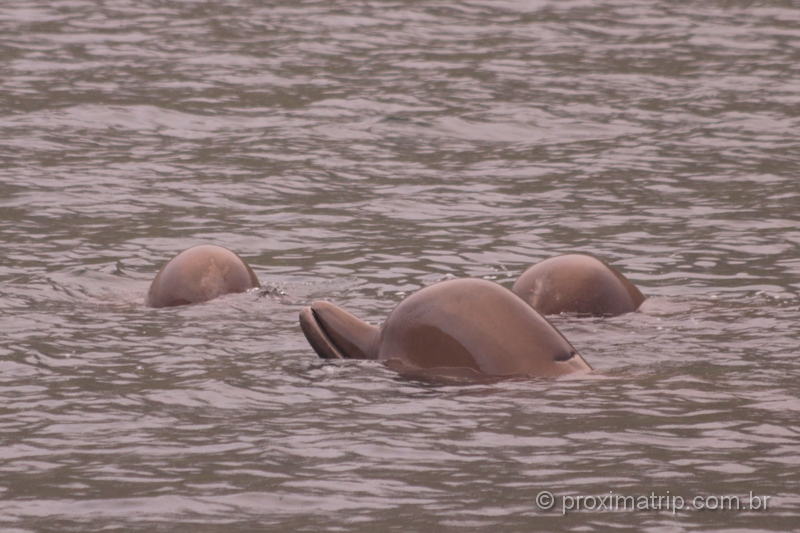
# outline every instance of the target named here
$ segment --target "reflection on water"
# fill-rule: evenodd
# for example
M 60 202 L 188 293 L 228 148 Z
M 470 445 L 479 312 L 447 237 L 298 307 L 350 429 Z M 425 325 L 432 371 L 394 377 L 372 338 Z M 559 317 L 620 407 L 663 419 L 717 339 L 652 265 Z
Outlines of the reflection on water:
M 164 530 L 229 531 L 279 530 L 605 529 L 624 526 L 641 531 L 788 531 L 796 526 L 799 399 L 796 388 L 800 278 L 797 169 L 800 92 L 800 10 L 790 2 L 717 2 L 677 6 L 667 2 L 467 2 L 457 5 L 403 2 L 300 3 L 26 2 L 10 0 L 0 5 L 0 240 L 4 254 L 0 266 L 0 527 L 15 531 Z M 475 275 L 509 286 L 529 264 L 555 254 L 577 251 L 597 254 L 624 272 L 651 297 L 642 312 L 605 319 L 554 317 L 554 323 L 597 370 L 579 379 L 512 381 L 471 386 L 439 386 L 403 379 L 375 362 L 324 363 L 316 358 L 297 326 L 297 311 L 311 300 L 326 298 L 376 323 L 408 294 L 440 279 Z M 227 296 L 204 305 L 158 311 L 142 306 L 148 283 L 164 260 L 200 241 L 223 244 L 251 263 L 268 291 Z M 534 497 L 544 489 L 560 495 L 646 494 L 772 496 L 767 512 L 584 511 L 565 517 L 538 509 Z

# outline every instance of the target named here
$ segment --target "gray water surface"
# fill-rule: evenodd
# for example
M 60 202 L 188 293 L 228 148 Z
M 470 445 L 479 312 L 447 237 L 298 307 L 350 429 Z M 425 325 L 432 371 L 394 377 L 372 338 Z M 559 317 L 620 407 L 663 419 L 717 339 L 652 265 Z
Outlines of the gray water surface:
M 796 530 L 800 511 L 800 396 L 798 392 L 800 300 L 800 9 L 796 2 L 508 1 L 341 2 L 4 0 L 0 6 L 0 525 L 2 531 L 550 531 L 743 532 Z M 404 379 L 375 362 L 323 363 L 298 330 L 297 311 L 313 299 L 328 299 L 377 324 L 407 295 L 442 278 L 473 276 L 510 286 L 527 265 L 568 251 L 594 253 L 620 269 L 650 297 L 641 312 L 610 318 L 554 317 L 553 322 L 596 369 L 588 375 L 556 380 L 513 380 L 494 384 L 438 386 Z M 149 282 L 163 263 L 182 249 L 205 241 L 232 248 L 252 265 L 266 289 L 181 308 L 153 310 L 142 305 Z M 687 509 L 582 509 L 561 516 L 566 497 L 611 495 L 685 497 Z M 689 510 L 692 498 L 737 495 L 747 505 L 750 493 L 769 497 L 767 510 Z M 553 511 L 539 509 L 535 496 L 546 489 L 557 498 Z

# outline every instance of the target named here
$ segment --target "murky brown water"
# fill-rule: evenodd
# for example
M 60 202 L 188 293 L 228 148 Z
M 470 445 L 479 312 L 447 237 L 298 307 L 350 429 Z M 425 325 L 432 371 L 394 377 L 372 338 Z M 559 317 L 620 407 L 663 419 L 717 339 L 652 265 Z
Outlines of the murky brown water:
M 800 517 L 800 396 L 798 392 L 800 299 L 800 6 L 795 2 L 507 1 L 477 2 L 38 1 L 4 0 L 0 6 L 0 525 L 2 531 L 580 531 L 622 528 L 638 531 L 790 531 Z M 608 319 L 557 317 L 554 322 L 597 370 L 586 378 L 438 387 L 404 380 L 375 363 L 323 364 L 297 328 L 297 310 L 312 299 L 328 298 L 368 320 L 379 322 L 407 293 L 446 277 L 478 276 L 509 286 L 529 263 L 574 250 L 593 253 L 616 265 L 651 296 L 644 312 Z M 241 294 L 185 308 L 154 310 L 141 305 L 148 283 L 164 260 L 201 241 L 223 244 L 247 258 L 271 294 Z M 563 496 L 602 496 L 683 496 L 685 510 L 581 510 L 562 518 Z M 770 497 L 767 511 L 689 511 L 694 496 L 750 495 Z M 543 489 L 556 495 L 556 509 L 544 513 L 535 502 Z

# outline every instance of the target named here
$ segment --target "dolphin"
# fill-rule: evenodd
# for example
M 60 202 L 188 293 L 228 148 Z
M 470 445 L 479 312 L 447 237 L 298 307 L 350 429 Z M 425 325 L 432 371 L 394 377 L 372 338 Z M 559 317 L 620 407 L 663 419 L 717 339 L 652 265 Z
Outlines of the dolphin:
M 490 281 L 469 278 L 443 281 L 417 291 L 399 303 L 380 327 L 368 324 L 330 302 L 318 301 L 303 309 L 299 317 L 302 330 L 312 347 L 320 357 L 328 359 L 370 359 L 382 361 L 402 373 L 467 378 L 524 376 L 554 377 L 575 372 L 590 371 L 591 367 L 561 333 L 540 314 L 508 290 Z
M 543 315 L 566 313 L 600 316 L 612 316 L 634 311 L 641 305 L 645 298 L 638 288 L 615 269 L 595 257 L 583 254 L 570 254 L 549 258 L 528 268 L 517 280 L 511 290 Z
M 251 267 L 235 253 L 225 248 L 214 245 L 198 245 L 183 251 L 169 261 L 158 273 L 150 285 L 146 298 L 146 305 L 157 308 L 183 305 L 207 301 L 225 294 L 242 292 L 261 285 Z

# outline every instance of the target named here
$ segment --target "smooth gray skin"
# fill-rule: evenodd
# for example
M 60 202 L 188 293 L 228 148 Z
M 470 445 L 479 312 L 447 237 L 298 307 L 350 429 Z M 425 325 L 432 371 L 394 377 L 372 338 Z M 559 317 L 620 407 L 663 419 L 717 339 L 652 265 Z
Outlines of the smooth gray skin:
M 596 258 L 588 255 L 578 254 L 571 254 L 550 258 L 532 266 L 524 272 L 512 287 L 512 291 L 538 311 L 545 315 L 565 313 L 600 316 L 611 316 L 636 311 L 646 298 L 637 288 L 618 271 Z
M 151 284 L 146 299 L 146 305 L 157 308 L 183 305 L 207 301 L 225 294 L 242 292 L 260 285 L 254 272 L 237 254 L 223 247 L 212 245 L 199 245 L 183 251 L 167 263 L 159 272 Z
M 377 359 L 402 372 L 414 374 L 475 378 L 483 376 L 501 377 L 522 376 L 552 377 L 592 369 L 560 332 L 536 311 L 505 288 L 489 281 L 476 279 L 458 279 L 437 283 L 412 294 L 398 305 L 380 328 L 365 323 L 349 313 L 328 302 L 315 302 L 300 312 L 300 325 L 307 339 L 321 358 Z

